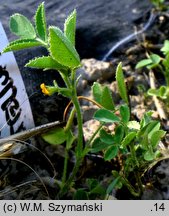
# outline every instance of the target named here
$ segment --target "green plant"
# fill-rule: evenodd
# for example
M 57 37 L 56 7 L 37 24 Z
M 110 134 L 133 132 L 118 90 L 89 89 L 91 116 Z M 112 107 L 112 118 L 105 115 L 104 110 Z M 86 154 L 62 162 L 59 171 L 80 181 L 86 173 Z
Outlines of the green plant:
M 48 56 L 37 57 L 26 64 L 27 67 L 37 68 L 46 70 L 53 69 L 59 72 L 65 83 L 65 87 L 60 87 L 54 79 L 53 86 L 47 86 L 43 83 L 41 87 L 43 94 L 50 95 L 57 93 L 69 98 L 74 106 L 69 116 L 65 127 L 58 127 L 46 134 L 42 135 L 45 140 L 51 144 L 59 145 L 65 142 L 65 156 L 63 172 L 61 182 L 57 181 L 60 187 L 59 198 L 63 197 L 73 185 L 76 175 L 85 156 L 89 151 L 93 152 L 104 151 L 104 160 L 111 160 L 122 154 L 123 158 L 121 172 L 113 171 L 115 180 L 111 183 L 107 190 L 108 195 L 113 187 L 120 187 L 124 184 L 128 187 L 132 194 L 136 196 L 140 195 L 142 188 L 142 184 L 140 174 L 140 169 L 145 168 L 147 164 L 158 157 L 159 153 L 157 146 L 161 138 L 164 136 L 165 132 L 160 129 L 160 124 L 156 121 L 152 121 L 150 117 L 152 113 L 147 113 L 141 121 L 142 122 L 130 121 L 130 115 L 129 100 L 121 64 L 117 65 L 116 80 L 118 84 L 119 93 L 125 104 L 116 107 L 111 96 L 111 93 L 108 87 L 102 86 L 98 83 L 94 83 L 92 88 L 95 101 L 93 101 L 99 108 L 93 117 L 101 123 L 99 128 L 94 133 L 90 140 L 84 146 L 83 139 L 83 131 L 82 124 L 83 120 L 80 107 L 79 100 L 81 98 L 88 99 L 84 97 L 78 97 L 76 89 L 78 78 L 76 78 L 76 69 L 81 66 L 80 59 L 75 47 L 76 11 L 75 9 L 64 22 L 64 32 L 57 27 L 51 26 L 47 29 L 44 4 L 43 2 L 38 8 L 35 15 L 35 28 L 32 24 L 26 17 L 20 14 L 14 14 L 10 20 L 10 30 L 20 38 L 10 43 L 2 52 L 14 51 L 37 46 L 44 46 L 48 51 Z M 89 198 L 93 198 L 94 194 L 99 194 L 103 197 L 105 192 L 98 182 L 90 179 L 87 184 L 87 190 L 79 189 L 75 193 L 74 198 L 82 197 Z M 76 141 L 75 155 L 76 159 L 71 175 L 68 176 L 67 170 L 68 164 L 68 154 L 73 145 Z M 78 135 L 76 138 L 72 131 L 72 124 L 75 113 L 77 117 L 78 131 Z M 137 192 L 129 182 L 128 178 L 131 173 L 135 174 L 138 190 Z M 106 130 L 107 124 L 115 124 L 115 132 L 109 132 Z M 95 137 L 99 134 L 99 137 Z
M 155 7 L 156 8 L 159 10 L 162 10 L 160 11 L 168 9 L 168 4 L 167 6 L 166 0 L 150 0 L 151 2 Z
M 99 132 L 99 136 L 95 138 L 92 144 L 91 152 L 96 153 L 102 151 L 104 152 L 104 159 L 109 161 L 121 155 L 121 169 L 118 173 L 115 169 L 113 172 L 114 180 L 109 186 L 107 190 L 108 195 L 114 187 L 121 188 L 124 184 L 134 196 L 140 196 L 143 191 L 143 184 L 141 179 L 141 175 L 150 163 L 155 160 L 160 156 L 160 152 L 158 149 L 158 145 L 161 138 L 165 135 L 164 131 L 160 129 L 160 124 L 158 121 L 151 119 L 152 112 L 147 112 L 141 120 L 140 122 L 130 120 L 130 109 L 128 105 L 128 100 L 126 87 L 121 64 L 119 64 L 117 68 L 116 75 L 116 80 L 118 84 L 119 93 L 126 104 L 123 104 L 118 107 L 110 106 L 104 106 L 100 109 L 95 112 L 94 118 L 101 122 L 102 127 Z M 104 93 L 102 86 L 99 83 L 94 83 L 93 88 L 93 94 L 95 99 L 99 104 Z M 129 176 L 130 178 L 132 173 L 136 184 L 135 184 L 137 188 L 134 188 L 129 181 Z M 114 132 L 107 130 L 107 124 L 115 124 Z
M 150 54 L 147 59 L 144 59 L 137 63 L 136 68 L 137 69 L 144 67 L 145 67 L 149 70 L 155 70 L 155 72 L 159 72 L 162 73 L 165 78 L 165 85 L 162 85 L 158 88 L 152 88 L 148 90 L 148 94 L 152 96 L 156 96 L 160 98 L 166 102 L 167 104 L 169 100 L 169 41 L 167 40 L 165 40 L 164 45 L 161 49 L 161 51 L 163 54 L 163 56 L 160 56 L 156 54 Z
M 10 42 L 9 45 L 2 52 L 14 51 L 37 46 L 41 46 L 45 47 L 48 51 L 48 56 L 38 57 L 34 59 L 29 61 L 25 66 L 29 67 L 47 70 L 49 69 L 53 69 L 59 72 L 65 83 L 65 87 L 63 88 L 58 86 L 57 82 L 53 80 L 53 86 L 47 86 L 44 84 L 41 85 L 42 92 L 47 95 L 51 95 L 56 92 L 66 97 L 70 98 L 74 106 L 74 108 L 69 118 L 65 128 L 60 127 L 53 130 L 49 133 L 43 135 L 43 138 L 50 143 L 56 145 L 61 143 L 66 142 L 66 148 L 64 168 L 61 186 L 61 195 L 65 193 L 71 185 L 73 181 L 81 163 L 84 157 L 83 138 L 82 121 L 82 117 L 79 103 L 76 90 L 76 86 L 78 81 L 76 78 L 76 69 L 80 67 L 81 65 L 79 56 L 75 48 L 75 40 L 76 18 L 76 9 L 71 13 L 65 21 L 64 26 L 64 31 L 62 31 L 57 27 L 51 26 L 47 29 L 45 13 L 44 2 L 38 8 L 34 17 L 35 23 L 35 28 L 33 25 L 26 17 L 20 14 L 14 14 L 10 19 L 10 30 L 20 39 Z M 74 136 L 71 130 L 71 124 L 73 118 L 75 111 L 77 115 L 78 129 L 78 135 L 76 151 L 75 150 L 76 158 L 76 163 L 74 167 L 71 175 L 67 178 L 67 174 L 68 152 L 71 149 L 72 145 L 76 138 Z

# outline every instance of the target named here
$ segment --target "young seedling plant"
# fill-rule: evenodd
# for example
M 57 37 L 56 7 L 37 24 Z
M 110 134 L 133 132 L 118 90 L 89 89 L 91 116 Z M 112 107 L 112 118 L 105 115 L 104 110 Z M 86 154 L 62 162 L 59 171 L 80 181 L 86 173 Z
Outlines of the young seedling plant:
M 163 52 L 163 57 L 162 55 L 160 56 L 154 53 L 149 55 L 147 59 L 144 59 L 137 63 L 136 68 L 137 69 L 145 67 L 149 70 L 151 71 L 155 71 L 155 73 L 160 73 L 164 76 L 165 80 L 165 84 L 160 86 L 159 88 L 155 88 L 155 89 L 152 88 L 148 90 L 148 94 L 152 96 L 156 96 L 163 100 L 168 106 L 169 104 L 169 41 L 167 40 L 165 40 L 164 45 L 161 49 L 162 54 Z
M 121 155 L 121 168 L 118 173 L 117 170 L 113 170 L 114 179 L 107 189 L 107 194 L 110 194 L 114 188 L 121 188 L 123 185 L 127 187 L 131 194 L 136 197 L 140 197 L 143 191 L 144 187 L 141 177 L 151 162 L 155 160 L 160 157 L 161 153 L 158 149 L 158 145 L 161 139 L 165 135 L 165 131 L 161 130 L 159 122 L 151 118 L 152 112 L 150 111 L 146 113 L 143 117 L 140 122 L 131 120 L 128 96 L 126 86 L 122 69 L 122 64 L 120 63 L 117 68 L 116 75 L 116 79 L 118 86 L 119 93 L 125 104 L 123 104 L 118 107 L 114 107 L 113 103 L 105 104 L 102 109 L 100 109 L 95 113 L 94 118 L 101 122 L 102 127 L 99 132 L 99 136 L 93 141 L 92 146 L 92 152 L 95 153 L 102 151 L 104 152 L 104 159 L 109 161 Z M 104 90 L 100 84 L 96 83 L 93 86 L 93 93 L 94 97 L 97 102 L 102 104 L 102 98 L 104 98 Z M 115 128 L 114 132 L 108 131 L 107 124 L 115 124 Z M 136 183 L 135 187 L 129 182 L 132 175 Z
M 75 9 L 65 21 L 63 31 L 57 27 L 53 26 L 47 27 L 45 13 L 44 3 L 39 5 L 34 18 L 34 25 L 24 16 L 20 14 L 14 14 L 10 19 L 10 30 L 20 39 L 10 42 L 3 52 L 15 51 L 27 48 L 42 46 L 46 48 L 48 52 L 48 56 L 42 56 L 31 60 L 25 65 L 28 67 L 43 69 L 48 73 L 48 69 L 53 69 L 60 74 L 65 84 L 65 87 L 60 87 L 55 79 L 52 86 L 48 86 L 43 83 L 41 87 L 43 93 L 50 96 L 55 93 L 58 93 L 65 97 L 68 97 L 73 105 L 73 108 L 69 116 L 65 127 L 58 127 L 41 136 L 49 143 L 56 145 L 66 143 L 66 148 L 62 179 L 59 184 L 60 186 L 59 198 L 63 197 L 73 185 L 76 175 L 85 156 L 90 151 L 94 153 L 104 151 L 104 159 L 109 161 L 122 155 L 122 162 L 121 169 L 118 173 L 115 169 L 113 172 L 114 179 L 107 189 L 106 194 L 110 194 L 113 188 L 125 185 L 134 196 L 140 196 L 143 190 L 143 184 L 141 180 L 141 170 L 145 168 L 152 161 L 159 157 L 160 153 L 157 148 L 160 140 L 166 133 L 160 129 L 160 123 L 151 119 L 151 112 L 146 113 L 140 122 L 130 120 L 130 115 L 131 111 L 129 107 L 129 101 L 123 74 L 121 62 L 117 67 L 116 78 L 120 95 L 125 104 L 116 107 L 111 96 L 111 93 L 108 87 L 102 86 L 98 83 L 94 83 L 92 88 L 94 98 L 93 102 L 98 105 L 99 108 L 94 115 L 94 119 L 100 121 L 100 126 L 93 134 L 90 140 L 84 146 L 83 139 L 83 120 L 80 106 L 77 94 L 77 88 L 78 78 L 76 78 L 76 71 L 81 65 L 80 59 L 75 47 L 76 11 Z M 74 197 L 77 198 L 81 195 L 86 198 L 95 193 L 105 194 L 103 190 L 96 180 L 88 180 L 88 186 L 90 191 L 87 193 L 80 188 Z M 73 143 L 76 143 L 75 154 L 76 160 L 70 176 L 67 172 L 68 160 L 68 155 Z M 76 112 L 78 128 L 78 135 L 76 138 L 72 131 L 72 123 Z M 129 177 L 133 172 L 136 182 L 135 187 L 130 184 Z M 115 124 L 115 129 L 112 133 L 106 130 L 107 124 Z

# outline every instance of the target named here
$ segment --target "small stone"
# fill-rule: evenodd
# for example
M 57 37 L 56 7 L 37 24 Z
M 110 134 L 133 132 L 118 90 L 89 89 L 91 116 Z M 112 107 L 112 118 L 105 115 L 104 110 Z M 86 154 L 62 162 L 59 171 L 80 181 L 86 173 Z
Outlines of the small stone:
M 100 125 L 100 122 L 96 120 L 92 120 L 94 119 L 90 120 L 84 123 L 83 125 L 84 137 L 86 143 L 91 137 L 92 137 L 93 133 L 97 130 Z
M 109 62 L 100 61 L 93 58 L 89 59 L 83 59 L 81 63 L 82 63 L 83 67 L 83 68 L 85 71 L 85 73 L 82 73 L 82 78 L 88 80 L 86 81 L 93 82 L 99 80 L 103 81 L 106 80 L 111 77 L 115 75 L 115 71 L 113 65 Z

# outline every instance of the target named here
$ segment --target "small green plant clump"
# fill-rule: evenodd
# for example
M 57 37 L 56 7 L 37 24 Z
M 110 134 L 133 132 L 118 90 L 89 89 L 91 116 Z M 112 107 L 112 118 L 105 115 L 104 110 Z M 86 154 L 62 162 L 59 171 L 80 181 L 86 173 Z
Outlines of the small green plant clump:
M 167 40 L 166 39 L 162 48 L 161 47 L 161 52 L 162 52 L 161 56 L 153 53 L 149 54 L 147 59 L 144 59 L 137 63 L 136 68 L 137 69 L 145 67 L 149 70 L 153 70 L 157 73 L 161 73 L 163 77 L 164 75 L 165 81 L 165 85 L 162 85 L 158 88 L 152 89 L 152 88 L 148 90 L 148 94 L 152 96 L 156 96 L 163 100 L 165 103 L 169 104 L 169 41 Z
M 129 104 L 129 99 L 122 69 L 122 63 L 118 65 L 116 73 L 116 79 L 120 95 L 124 103 L 120 106 L 116 106 L 113 101 L 110 90 L 107 86 L 103 86 L 98 83 L 93 83 L 92 90 L 95 103 L 99 105 L 99 108 L 94 115 L 94 118 L 100 122 L 100 126 L 87 143 L 83 144 L 83 119 L 79 102 L 76 88 L 78 81 L 76 77 L 76 71 L 81 65 L 80 59 L 75 47 L 76 10 L 71 13 L 65 21 L 63 31 L 54 26 L 47 27 L 46 23 L 44 2 L 38 8 L 35 15 L 35 26 L 24 16 L 20 14 L 14 14 L 10 20 L 10 30 L 20 38 L 10 43 L 2 52 L 14 51 L 39 46 L 45 47 L 48 51 L 48 56 L 37 57 L 26 64 L 27 67 L 37 68 L 46 70 L 53 69 L 59 72 L 65 83 L 65 87 L 60 87 L 55 79 L 52 86 L 47 86 L 43 83 L 41 86 L 43 93 L 50 96 L 56 92 L 70 99 L 74 107 L 70 114 L 65 127 L 58 127 L 47 134 L 43 135 L 44 139 L 51 144 L 58 145 L 66 142 L 65 148 L 66 150 L 62 179 L 58 181 L 60 188 L 58 198 L 62 198 L 74 184 L 75 179 L 84 158 L 89 152 L 96 153 L 102 152 L 106 161 L 110 161 L 121 156 L 121 170 L 112 170 L 112 180 L 106 191 L 102 188 L 97 180 L 91 179 L 87 181 L 88 189 L 75 188 L 74 198 L 77 199 L 83 198 L 88 199 L 95 199 L 94 194 L 99 194 L 102 199 L 106 197 L 112 192 L 113 188 L 121 188 L 123 185 L 127 187 L 131 194 L 138 197 L 142 194 L 144 187 L 141 176 L 150 163 L 160 157 L 160 152 L 158 149 L 158 145 L 165 132 L 160 129 L 160 122 L 151 119 L 152 112 L 147 112 L 140 122 L 131 120 L 131 110 Z M 142 61 L 138 67 L 151 65 L 155 62 L 158 67 L 163 67 L 158 63 L 161 63 L 165 69 L 167 85 L 169 85 L 168 76 L 169 66 L 167 62 L 169 55 L 163 47 L 166 54 L 166 59 L 162 60 L 156 56 L 150 56 L 150 59 Z M 76 160 L 70 176 L 67 172 L 68 160 L 68 152 L 72 149 L 75 142 L 76 144 L 75 152 Z M 78 136 L 75 136 L 72 130 L 72 124 L 75 113 L 77 117 L 78 131 Z M 108 131 L 108 125 L 115 124 L 115 131 Z M 135 185 L 131 184 L 129 178 L 132 174 L 135 181 Z M 168 87 L 164 87 L 166 97 L 168 97 Z

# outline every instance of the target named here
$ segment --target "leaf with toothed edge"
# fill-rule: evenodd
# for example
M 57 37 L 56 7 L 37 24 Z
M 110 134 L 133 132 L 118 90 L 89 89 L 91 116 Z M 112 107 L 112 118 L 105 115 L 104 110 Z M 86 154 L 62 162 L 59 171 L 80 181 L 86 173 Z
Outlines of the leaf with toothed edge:
M 68 17 L 65 21 L 64 26 L 64 33 L 66 37 L 70 40 L 73 45 L 75 45 L 75 38 L 76 22 L 76 10 L 74 10 Z
M 50 26 L 49 31 L 50 53 L 53 59 L 55 60 L 59 63 L 71 68 L 76 68 L 80 66 L 80 59 L 78 54 L 71 42 L 70 42 L 60 29 L 56 27 L 51 27 Z
M 17 14 L 12 15 L 10 19 L 10 28 L 11 32 L 12 32 L 16 35 L 20 37 L 22 39 L 34 39 L 36 37 L 36 33 L 34 28 L 30 21 L 24 16 L 20 14 L 16 13 Z
M 53 59 L 51 58 L 53 57 L 47 56 L 41 56 L 43 57 L 39 57 L 31 60 L 25 65 L 28 67 L 36 68 L 41 69 L 47 69 L 45 68 L 49 69 L 64 70 L 68 69 L 64 66 L 60 64 Z
M 35 25 L 38 36 L 44 41 L 48 40 L 47 39 L 47 32 L 46 21 L 45 10 L 44 6 L 44 2 L 42 2 L 39 6 L 36 12 L 35 17 Z
M 20 39 L 18 40 L 14 40 L 16 41 L 11 42 L 6 46 L 2 52 L 3 53 L 11 51 L 15 51 L 27 48 L 29 48 L 37 46 L 41 46 L 41 43 L 33 39 Z

